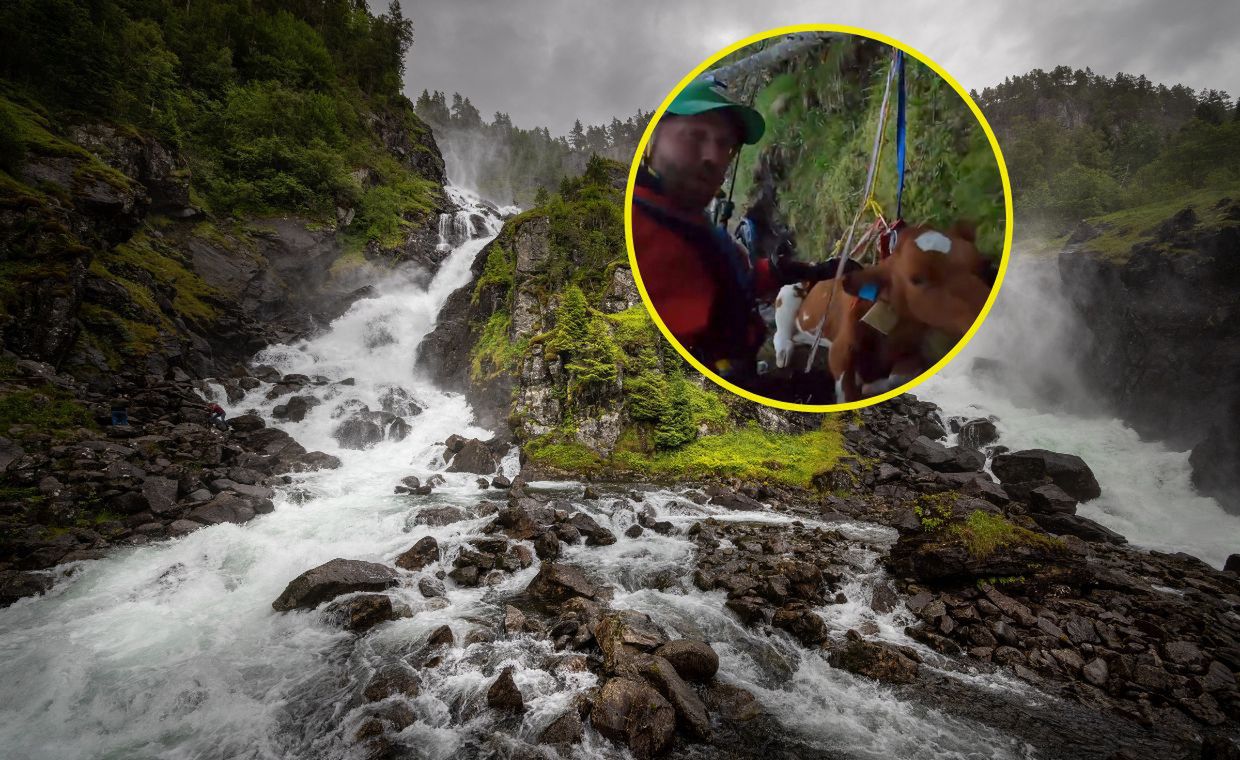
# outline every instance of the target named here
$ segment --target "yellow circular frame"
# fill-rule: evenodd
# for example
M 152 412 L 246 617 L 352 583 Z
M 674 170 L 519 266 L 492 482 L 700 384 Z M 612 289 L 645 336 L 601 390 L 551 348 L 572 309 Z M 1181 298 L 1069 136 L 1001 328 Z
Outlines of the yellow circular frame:
M 890 37 L 865 29 L 844 25 L 809 24 L 779 27 L 755 34 L 731 45 L 707 59 L 681 80 L 654 113 L 640 141 L 630 169 L 625 198 L 625 226 L 626 244 L 631 270 L 647 311 L 662 334 L 688 363 L 718 385 L 742 397 L 765 405 L 788 410 L 817 413 L 836 412 L 867 407 L 887 400 L 911 390 L 942 369 L 968 344 L 987 316 L 1000 291 L 1007 269 L 1013 236 L 1013 208 L 1008 171 L 996 136 L 981 110 L 961 85 L 939 65 L 918 51 Z M 769 38 L 787 34 L 806 32 L 834 32 L 866 37 L 899 49 L 925 64 L 946 81 L 966 103 L 982 127 L 995 154 L 1003 186 L 1005 211 L 1005 235 L 999 270 L 989 297 L 974 324 L 949 352 L 934 365 L 902 386 L 879 395 L 852 402 L 822 405 L 799 404 L 767 398 L 730 383 L 709 370 L 689 353 L 674 337 L 654 308 L 641 277 L 633 244 L 632 221 L 633 194 L 639 165 L 655 127 L 679 92 L 724 57 L 742 48 Z

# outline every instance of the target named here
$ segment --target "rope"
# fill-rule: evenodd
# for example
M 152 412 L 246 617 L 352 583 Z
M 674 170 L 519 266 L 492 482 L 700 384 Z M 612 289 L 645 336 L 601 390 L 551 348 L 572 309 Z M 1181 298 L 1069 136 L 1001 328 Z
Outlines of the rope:
M 843 250 L 846 254 L 838 263 L 828 306 L 832 303 L 837 293 L 843 287 L 841 273 L 852 256 L 852 245 L 857 225 L 867 209 L 878 205 L 873 196 L 874 187 L 890 101 L 892 84 L 897 72 L 897 57 L 889 68 L 879 115 L 879 122 L 875 137 L 862 196 L 863 200 L 850 226 Z M 825 313 L 815 332 L 814 340 L 806 366 L 807 373 L 810 369 L 821 341 L 822 329 L 825 323 Z
M 905 70 L 905 61 L 903 51 L 897 51 L 896 58 L 896 66 L 898 70 L 898 91 L 896 133 L 897 151 L 897 170 L 898 178 L 897 182 L 896 219 L 902 218 L 902 195 L 904 190 L 906 162 L 906 99 L 907 101 Z

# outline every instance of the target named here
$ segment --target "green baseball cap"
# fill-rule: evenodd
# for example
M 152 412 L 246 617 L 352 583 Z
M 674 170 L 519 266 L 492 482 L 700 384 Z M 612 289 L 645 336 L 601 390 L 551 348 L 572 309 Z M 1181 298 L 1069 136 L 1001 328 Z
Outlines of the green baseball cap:
M 736 116 L 742 129 L 742 142 L 746 144 L 756 144 L 765 132 L 765 122 L 763 117 L 756 109 L 734 102 L 725 93 L 725 85 L 708 79 L 698 79 L 686 86 L 674 99 L 667 109 L 667 113 L 683 116 L 695 115 L 718 109 L 727 109 Z

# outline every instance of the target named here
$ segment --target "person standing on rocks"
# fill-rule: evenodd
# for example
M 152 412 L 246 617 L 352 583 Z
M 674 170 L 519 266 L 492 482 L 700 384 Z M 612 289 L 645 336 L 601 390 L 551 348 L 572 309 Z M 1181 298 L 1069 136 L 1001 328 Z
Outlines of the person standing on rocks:
M 112 402 L 110 412 L 112 426 L 129 426 L 128 413 L 128 398 L 122 395 L 115 398 Z
M 221 430 L 227 430 L 228 428 L 226 421 L 226 412 L 221 406 L 213 402 L 207 407 L 210 415 L 210 423 L 217 428 Z
M 751 262 L 748 253 L 710 220 L 706 210 L 722 187 L 729 166 L 742 145 L 758 143 L 766 127 L 760 112 L 730 100 L 720 83 L 700 79 L 681 90 L 657 125 L 638 169 L 633 198 L 632 217 L 633 244 L 640 276 L 654 308 L 670 332 L 687 351 L 717 375 L 742 386 L 756 379 L 756 353 L 766 339 L 766 325 L 756 310 L 758 296 L 772 297 L 782 284 L 833 278 L 836 262 L 818 264 L 762 258 Z

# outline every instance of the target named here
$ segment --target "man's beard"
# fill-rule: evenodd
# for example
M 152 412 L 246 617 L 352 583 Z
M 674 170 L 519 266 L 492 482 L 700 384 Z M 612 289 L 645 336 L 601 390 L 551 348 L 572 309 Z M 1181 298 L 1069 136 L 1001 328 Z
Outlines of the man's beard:
M 659 172 L 666 194 L 674 201 L 685 208 L 696 210 L 704 210 L 721 186 L 723 178 L 711 169 L 698 167 L 688 169 L 677 166 L 666 166 Z

